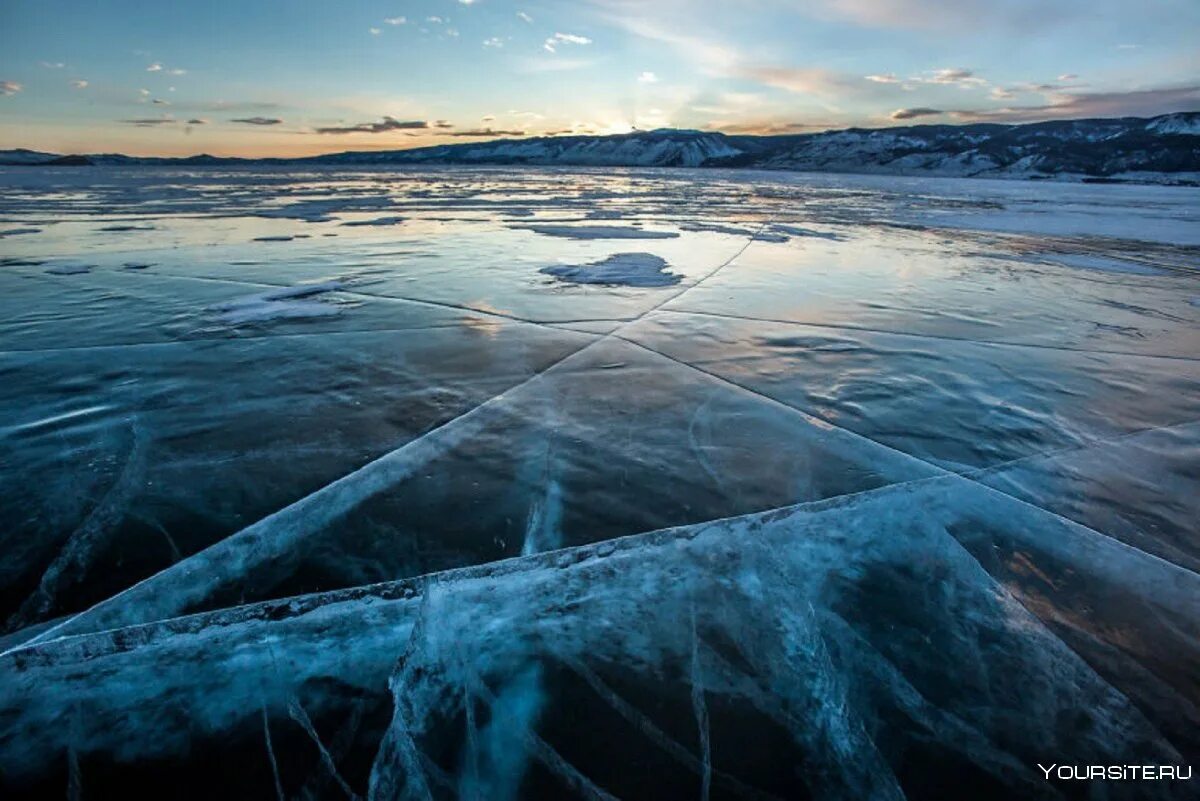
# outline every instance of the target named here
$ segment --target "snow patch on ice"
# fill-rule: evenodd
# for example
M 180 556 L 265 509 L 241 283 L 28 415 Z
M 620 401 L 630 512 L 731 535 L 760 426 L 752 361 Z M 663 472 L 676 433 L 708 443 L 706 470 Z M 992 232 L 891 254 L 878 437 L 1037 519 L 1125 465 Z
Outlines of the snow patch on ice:
M 512 226 L 520 230 L 526 230 L 543 235 L 575 239 L 658 239 L 677 238 L 679 233 L 671 231 L 647 230 L 629 227 L 596 225 L 529 225 L 527 226 Z
M 388 226 L 397 225 L 405 221 L 405 218 L 400 216 L 386 216 L 368 220 L 359 220 L 342 222 L 342 226 L 353 227 L 380 226 Z
M 551 275 L 561 280 L 581 284 L 622 285 L 640 287 L 657 287 L 678 284 L 683 276 L 667 271 L 667 262 L 659 256 L 647 253 L 617 253 L 597 262 L 581 265 L 557 265 L 545 267 L 540 270 L 543 274 Z
M 342 281 L 332 280 L 327 282 L 286 287 L 246 296 L 210 307 L 222 322 L 232 325 L 267 322 L 275 320 L 335 316 L 340 312 L 340 307 L 318 299 L 320 295 L 346 288 Z

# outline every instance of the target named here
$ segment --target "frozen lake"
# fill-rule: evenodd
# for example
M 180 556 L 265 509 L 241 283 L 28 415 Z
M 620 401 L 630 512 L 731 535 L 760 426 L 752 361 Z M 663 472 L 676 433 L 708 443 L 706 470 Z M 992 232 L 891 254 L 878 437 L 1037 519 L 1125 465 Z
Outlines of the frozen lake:
M 679 170 L 385 169 L 0 168 L 0 796 L 115 797 L 133 783 L 158 797 L 348 798 L 828 798 L 1059 797 L 1036 764 L 1192 764 L 1200 754 L 1200 190 L 1185 188 Z M 1170 796 L 1170 783 L 1108 784 L 1111 798 Z

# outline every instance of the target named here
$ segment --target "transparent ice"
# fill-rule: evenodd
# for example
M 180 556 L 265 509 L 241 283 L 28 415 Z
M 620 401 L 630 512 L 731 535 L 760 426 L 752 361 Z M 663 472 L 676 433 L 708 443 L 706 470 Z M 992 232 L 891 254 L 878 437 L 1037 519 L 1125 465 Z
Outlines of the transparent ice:
M 0 780 L 4 797 L 110 796 L 314 798 L 831 798 L 1068 797 L 1072 788 L 1046 782 L 1036 764 L 1192 764 L 1200 752 L 1200 195 L 1185 188 L 673 170 L 18 168 L 0 168 Z M 1109 798 L 1173 797 L 1169 784 L 1108 785 Z

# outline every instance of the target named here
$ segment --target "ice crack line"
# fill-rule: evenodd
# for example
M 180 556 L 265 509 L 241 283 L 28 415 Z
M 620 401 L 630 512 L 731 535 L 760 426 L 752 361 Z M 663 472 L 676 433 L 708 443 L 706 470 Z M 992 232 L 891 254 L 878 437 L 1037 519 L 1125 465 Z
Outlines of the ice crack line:
M 17 647 L 28 647 L 54 638 L 174 617 L 202 605 L 214 592 L 240 579 L 264 563 L 283 568 L 295 557 L 298 544 L 324 530 L 370 498 L 417 474 L 424 466 L 479 434 L 502 412 L 512 397 L 539 385 L 556 367 L 617 336 L 621 331 L 708 280 L 736 261 L 771 221 L 767 219 L 737 252 L 693 283 L 670 294 L 625 323 L 595 339 L 465 413 L 391 451 L 255 523 L 41 633 Z
M 964 473 L 957 473 L 941 466 L 815 416 L 791 404 L 774 398 L 718 374 L 660 352 L 641 343 L 619 336 L 623 341 L 668 360 L 701 373 L 735 388 L 775 404 L 786 407 L 819 424 L 842 432 L 854 439 L 864 441 L 894 454 L 924 465 L 942 476 L 954 476 L 970 482 L 987 493 L 1000 496 L 1014 503 L 1029 507 L 1119 546 L 1128 549 L 1171 568 L 1195 576 L 1195 572 L 1188 568 L 1136 547 L 1106 533 L 1090 527 L 1051 510 L 982 483 L 978 478 L 987 473 L 983 469 Z M 1147 433 L 1143 431 L 1130 434 Z M 1103 441 L 1094 444 L 1103 445 Z

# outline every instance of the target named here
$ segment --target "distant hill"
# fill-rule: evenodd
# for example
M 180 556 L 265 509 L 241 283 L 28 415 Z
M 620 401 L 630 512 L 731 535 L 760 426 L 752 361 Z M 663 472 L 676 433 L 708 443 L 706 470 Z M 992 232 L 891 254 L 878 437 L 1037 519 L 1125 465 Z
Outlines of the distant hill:
M 1200 112 L 1182 112 L 1150 118 L 1088 119 L 1019 124 L 922 125 L 879 129 L 858 129 L 778 136 L 748 136 L 689 130 L 666 129 L 607 136 L 561 136 L 521 139 L 504 139 L 392 151 L 352 151 L 300 159 L 229 159 L 203 155 L 180 159 L 143 158 L 111 154 L 66 157 L 26 150 L 0 151 L 0 164 L 17 165 L 66 163 L 223 165 L 227 164 L 430 165 L 435 164 L 688 167 L 745 168 L 825 172 L 1011 178 L 1045 178 L 1193 183 L 1200 181 Z

